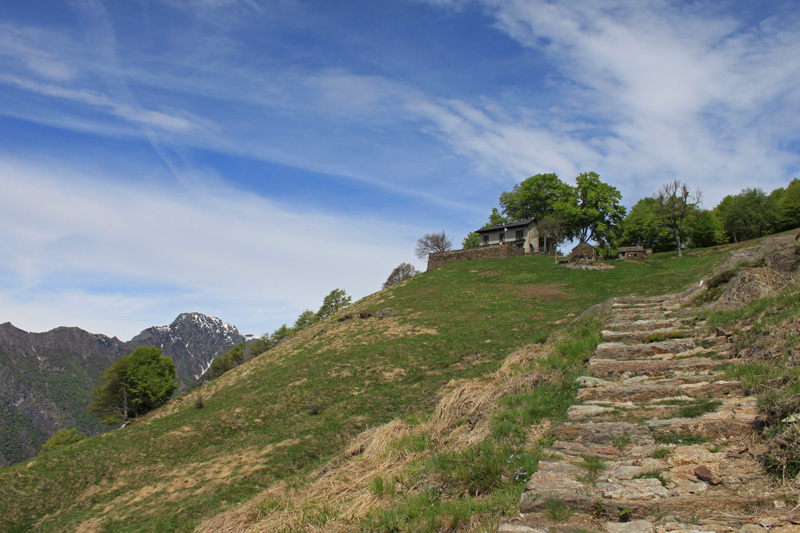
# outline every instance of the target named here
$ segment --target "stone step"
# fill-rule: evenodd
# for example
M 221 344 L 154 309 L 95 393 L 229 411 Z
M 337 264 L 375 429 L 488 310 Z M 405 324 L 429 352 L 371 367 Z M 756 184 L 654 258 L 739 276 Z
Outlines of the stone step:
M 602 378 L 623 378 L 635 375 L 646 376 L 666 375 L 677 372 L 686 372 L 712 370 L 720 365 L 719 361 L 705 357 L 695 357 L 676 359 L 666 359 L 626 360 L 593 358 L 589 361 L 588 371 L 595 376 Z
M 605 359 L 627 359 L 639 357 L 649 357 L 658 354 L 663 354 L 667 353 L 678 354 L 694 349 L 696 346 L 693 338 L 680 338 L 642 344 L 629 344 L 617 342 L 604 342 L 599 344 L 596 349 L 593 357 L 597 357 Z
M 670 318 L 667 311 L 662 310 L 659 308 L 646 309 L 638 308 L 618 308 L 611 311 L 610 319 L 618 321 L 621 320 L 657 319 L 662 318 Z
M 694 398 L 703 398 L 723 396 L 732 394 L 740 390 L 741 384 L 737 381 L 707 381 L 693 382 L 688 378 L 681 378 L 663 382 L 656 383 L 648 382 L 638 382 L 630 384 L 579 389 L 576 398 L 576 402 L 583 403 L 590 401 L 611 401 L 652 402 L 659 399 L 672 398 L 679 396 L 686 396 Z
M 674 318 L 672 319 L 640 320 L 634 321 L 618 321 L 610 320 L 605 325 L 605 329 L 616 331 L 621 331 L 625 332 L 634 331 L 653 331 L 659 329 L 671 327 L 679 327 L 685 325 L 691 325 L 692 321 L 686 319 Z
M 614 447 L 617 442 L 624 440 L 633 444 L 642 446 L 655 443 L 650 428 L 643 425 L 626 422 L 615 422 L 581 423 L 568 422 L 554 429 L 552 433 L 557 442 L 559 441 L 582 446 Z M 614 453 L 606 449 L 607 453 Z
M 707 413 L 697 418 L 679 418 L 664 420 L 649 420 L 645 423 L 658 435 L 668 433 L 697 435 L 709 438 L 729 438 L 743 435 L 754 429 L 758 417 L 759 411 L 756 397 L 743 397 L 741 398 L 728 398 L 723 400 L 723 405 L 715 411 Z
M 630 331 L 608 330 L 602 330 L 601 334 L 603 342 L 620 342 L 628 344 L 642 343 L 653 336 L 658 335 L 664 339 L 683 338 L 688 338 L 702 335 L 703 329 L 695 327 L 690 328 L 674 327 L 667 327 L 653 330 L 638 330 Z

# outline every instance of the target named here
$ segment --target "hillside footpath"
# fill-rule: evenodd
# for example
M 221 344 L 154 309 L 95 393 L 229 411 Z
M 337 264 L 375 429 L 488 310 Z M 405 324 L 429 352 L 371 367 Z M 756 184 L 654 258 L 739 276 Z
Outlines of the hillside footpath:
M 522 495 L 519 516 L 498 528 L 500 533 L 526 533 L 552 531 L 665 532 L 800 532 L 800 510 L 797 487 L 780 483 L 768 475 L 758 457 L 764 446 L 755 427 L 758 420 L 757 398 L 743 394 L 740 382 L 727 379 L 721 365 L 730 355 L 732 337 L 724 331 L 709 334 L 701 319 L 685 315 L 686 294 L 651 298 L 616 298 L 602 334 L 603 340 L 591 357 L 587 375 L 580 378 L 576 404 L 569 409 L 567 422 L 554 429 L 553 440 Z

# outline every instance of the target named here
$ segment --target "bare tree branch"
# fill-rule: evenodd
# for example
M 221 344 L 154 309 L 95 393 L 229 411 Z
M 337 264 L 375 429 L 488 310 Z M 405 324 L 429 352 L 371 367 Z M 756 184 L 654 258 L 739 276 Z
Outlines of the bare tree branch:
M 434 253 L 438 253 L 448 251 L 452 249 L 452 241 L 446 236 L 444 230 L 440 233 L 433 233 L 427 234 L 418 239 L 414 254 L 420 259 L 426 259 L 429 254 Z
M 671 231 L 676 243 L 676 257 L 682 257 L 682 240 L 688 220 L 696 214 L 701 203 L 702 192 L 698 188 L 693 195 L 687 185 L 675 180 L 662 186 L 656 198 L 659 205 L 666 229 Z

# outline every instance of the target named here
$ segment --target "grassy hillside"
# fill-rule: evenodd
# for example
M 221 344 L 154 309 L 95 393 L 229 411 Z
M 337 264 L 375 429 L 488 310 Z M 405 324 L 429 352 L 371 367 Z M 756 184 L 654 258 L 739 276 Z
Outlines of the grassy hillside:
M 582 311 L 613 296 L 660 294 L 685 288 L 708 274 L 730 251 L 729 247 L 692 252 L 680 261 L 661 253 L 644 262 L 614 262 L 614 270 L 586 271 L 555 268 L 550 258 L 538 257 L 462 262 L 432 271 L 364 299 L 317 324 L 265 354 L 178 399 L 135 424 L 0 471 L 0 530 L 20 531 L 35 525 L 45 531 L 87 530 L 108 531 L 185 531 L 283 482 L 296 485 L 306 482 L 322 465 L 343 452 L 358 433 L 394 419 L 415 420 L 428 419 L 443 392 L 453 389 L 453 382 L 487 375 L 498 370 L 508 354 L 530 344 L 541 342 Z M 516 404 L 535 401 L 522 395 Z M 204 407 L 195 407 L 201 395 Z

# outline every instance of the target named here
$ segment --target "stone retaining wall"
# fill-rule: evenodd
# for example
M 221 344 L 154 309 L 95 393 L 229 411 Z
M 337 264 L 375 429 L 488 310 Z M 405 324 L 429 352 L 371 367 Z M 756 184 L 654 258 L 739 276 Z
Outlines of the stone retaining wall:
M 490 245 L 477 248 L 459 250 L 430 254 L 428 258 L 427 271 L 453 262 L 477 259 L 504 259 L 513 257 L 524 256 L 525 253 L 523 249 L 507 245 Z

